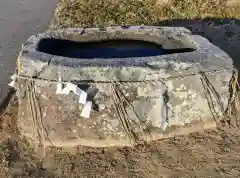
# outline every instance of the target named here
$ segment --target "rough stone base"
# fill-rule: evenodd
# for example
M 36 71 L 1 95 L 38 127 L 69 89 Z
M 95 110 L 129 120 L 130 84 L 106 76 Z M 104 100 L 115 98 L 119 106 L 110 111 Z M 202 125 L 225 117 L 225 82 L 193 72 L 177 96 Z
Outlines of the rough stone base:
M 58 137 L 56 137 L 49 140 L 45 139 L 43 143 L 45 147 L 69 148 L 71 149 L 71 148 L 80 146 L 95 147 L 117 147 L 132 146 L 138 143 L 126 137 L 127 138 L 121 139 L 104 139 L 102 140 L 98 139 L 80 138 L 77 140 L 63 140 Z M 212 129 L 216 129 L 216 123 L 212 117 L 211 119 L 207 119 L 203 121 L 194 122 L 181 127 L 180 126 L 176 127 L 177 126 L 170 127 L 164 132 L 160 132 L 155 129 L 149 131 L 151 132 L 145 132 L 143 136 L 143 141 L 147 143 L 152 141 L 164 139 L 171 138 L 175 136 L 185 135 L 191 133 L 198 132 L 202 132 L 205 130 Z M 41 143 L 37 140 L 33 139 L 33 135 L 30 133 L 25 133 L 24 137 L 25 136 L 28 137 L 32 142 L 33 144 L 37 144 Z
M 82 107 L 78 102 L 76 95 L 72 93 L 68 95 L 59 95 L 55 94 L 56 84 L 45 84 L 37 82 L 33 85 L 32 92 L 29 92 L 26 87 L 30 82 L 26 80 L 19 81 L 23 87 L 19 87 L 19 115 L 18 126 L 22 134 L 29 137 L 36 142 L 44 142 L 45 146 L 68 147 L 80 145 L 95 147 L 122 146 L 129 146 L 139 141 L 151 141 L 204 130 L 205 129 L 214 128 L 216 124 L 208 105 L 207 100 L 204 96 L 204 91 L 201 84 L 197 85 L 194 81 L 198 83 L 195 77 L 176 81 L 168 82 L 169 101 L 168 106 L 170 106 L 167 117 L 169 126 L 165 131 L 161 128 L 162 120 L 161 115 L 163 106 L 161 105 L 162 98 L 154 98 L 157 96 L 135 98 L 132 104 L 132 108 L 127 105 L 126 110 L 130 118 L 125 118 L 129 124 L 128 128 L 124 127 L 127 123 L 123 123 L 113 106 L 114 102 L 110 99 L 97 105 L 101 107 L 98 112 L 93 109 L 89 118 L 84 118 L 80 116 Z M 217 88 L 220 83 L 216 82 L 218 78 L 210 76 L 211 81 Z M 141 88 L 132 86 L 131 91 L 137 94 Z M 31 98 L 29 98 L 31 94 L 36 95 L 36 101 L 31 105 Z M 110 84 L 104 84 L 100 86 L 104 88 L 111 88 Z M 175 90 L 181 86 L 185 86 L 185 88 Z M 34 120 L 34 114 L 36 114 L 38 120 Z M 31 109 L 35 109 L 32 114 Z M 137 115 L 134 114 L 134 109 Z M 41 141 L 41 136 L 44 137 Z

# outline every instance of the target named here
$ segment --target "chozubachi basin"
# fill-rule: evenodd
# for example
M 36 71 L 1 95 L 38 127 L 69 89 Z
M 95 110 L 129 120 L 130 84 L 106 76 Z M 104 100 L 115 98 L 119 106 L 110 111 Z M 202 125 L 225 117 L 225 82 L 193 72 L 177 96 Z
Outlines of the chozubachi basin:
M 201 36 L 194 35 L 188 30 L 184 28 L 170 27 L 142 26 L 122 27 L 115 27 L 76 29 L 63 29 L 51 31 L 31 36 L 23 46 L 18 58 L 18 78 L 16 87 L 19 99 L 19 113 L 18 126 L 21 133 L 37 143 L 41 142 L 49 146 L 54 145 L 58 147 L 70 147 L 80 145 L 95 147 L 124 146 L 129 146 L 140 141 L 150 141 L 202 130 L 216 126 L 214 117 L 224 117 L 224 112 L 227 108 L 230 95 L 229 86 L 234 70 L 232 59 L 223 51 Z

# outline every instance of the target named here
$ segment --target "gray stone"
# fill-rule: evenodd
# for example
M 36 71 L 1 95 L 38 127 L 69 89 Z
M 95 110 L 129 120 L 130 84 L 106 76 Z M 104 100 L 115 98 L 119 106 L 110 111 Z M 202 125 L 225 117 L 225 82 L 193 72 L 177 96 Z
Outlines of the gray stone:
M 158 135 L 164 134 L 166 124 L 168 128 L 188 125 L 194 122 L 206 121 L 213 118 L 213 114 L 222 117 L 223 111 L 227 108 L 229 96 L 229 85 L 234 67 L 231 59 L 227 54 L 203 37 L 192 35 L 190 31 L 183 28 L 139 26 L 126 28 L 118 27 L 109 27 L 102 29 L 95 28 L 85 29 L 67 29 L 48 32 L 32 36 L 23 47 L 18 59 L 19 71 L 18 88 L 20 104 L 19 113 L 20 118 L 18 124 L 21 132 L 36 141 L 38 137 L 32 115 L 30 111 L 29 99 L 26 88 L 30 80 L 26 77 L 35 78 L 33 86 L 40 110 L 37 116 L 42 117 L 41 123 L 44 127 L 44 133 L 54 144 L 63 146 L 78 144 L 94 146 L 124 145 L 121 143 L 131 143 L 137 139 L 143 140 L 150 137 L 145 135 L 154 131 Z M 161 45 L 163 49 L 193 49 L 186 52 L 153 56 L 141 57 L 102 59 L 88 59 L 64 57 L 47 53 L 40 52 L 39 45 L 44 38 L 64 39 L 84 42 L 100 40 L 121 39 L 143 40 Z M 89 118 L 79 117 L 83 106 L 78 103 L 76 94 L 62 95 L 55 94 L 59 74 L 60 72 L 63 81 L 75 83 L 88 93 L 89 98 L 94 104 Z M 120 118 L 119 112 L 124 116 Z M 116 101 L 113 96 L 118 96 Z M 153 138 L 161 138 L 157 136 Z

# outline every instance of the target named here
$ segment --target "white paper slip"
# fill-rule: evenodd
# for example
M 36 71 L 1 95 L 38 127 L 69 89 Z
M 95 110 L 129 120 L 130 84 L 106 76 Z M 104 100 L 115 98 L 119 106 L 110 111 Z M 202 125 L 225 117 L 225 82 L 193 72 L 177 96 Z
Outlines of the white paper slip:
M 164 122 L 161 127 L 161 128 L 164 132 L 168 126 L 168 122 Z
M 15 88 L 15 81 L 12 81 L 12 82 L 8 84 L 9 86 Z
M 17 75 L 15 74 L 11 76 L 11 79 L 14 80 L 16 79 Z
M 76 95 L 77 91 L 77 87 L 78 89 L 77 85 L 71 83 L 67 83 L 67 84 L 66 88 L 70 89 L 68 90 L 74 92 Z
M 69 88 L 65 87 L 61 92 L 61 94 L 63 94 L 68 95 L 70 92 Z
M 92 101 L 90 101 L 86 102 L 86 104 L 84 106 L 80 116 L 85 118 L 89 118 L 90 116 L 91 111 L 92 107 Z
M 77 88 L 77 85 L 71 83 L 67 83 L 67 86 L 66 87 L 71 91 L 78 95 L 80 95 L 82 91 L 78 86 Z
M 57 94 L 62 94 L 62 83 L 57 83 L 56 95 Z
M 81 95 L 83 94 L 81 93 L 86 93 L 78 87 L 76 87 L 76 94 L 80 96 Z
M 68 90 L 74 92 L 72 93 L 78 94 L 78 92 L 80 96 L 80 93 L 79 93 L 81 89 L 77 87 L 77 85 L 71 83 L 67 83 L 66 88 L 68 88 Z
M 57 84 L 56 94 L 61 94 L 62 90 L 62 86 L 63 88 L 61 81 L 62 83 L 62 79 L 59 75 L 58 78 L 59 83 L 57 83 Z
M 85 91 L 81 90 L 81 92 L 79 96 L 79 103 L 85 105 L 86 103 L 87 97 L 87 93 Z

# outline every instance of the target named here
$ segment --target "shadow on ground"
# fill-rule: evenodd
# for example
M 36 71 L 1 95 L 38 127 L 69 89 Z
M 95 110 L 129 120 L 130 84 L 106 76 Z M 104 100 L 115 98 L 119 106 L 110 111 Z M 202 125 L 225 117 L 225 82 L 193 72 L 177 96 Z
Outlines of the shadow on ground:
M 230 19 L 205 18 L 207 19 L 187 19 L 183 20 L 181 19 L 169 20 L 161 21 L 153 25 L 161 26 L 165 26 L 184 27 L 192 31 L 193 34 L 200 35 L 210 40 L 210 42 L 217 46 L 229 54 L 232 58 L 234 62 L 235 67 L 240 70 L 240 19 L 228 18 Z

